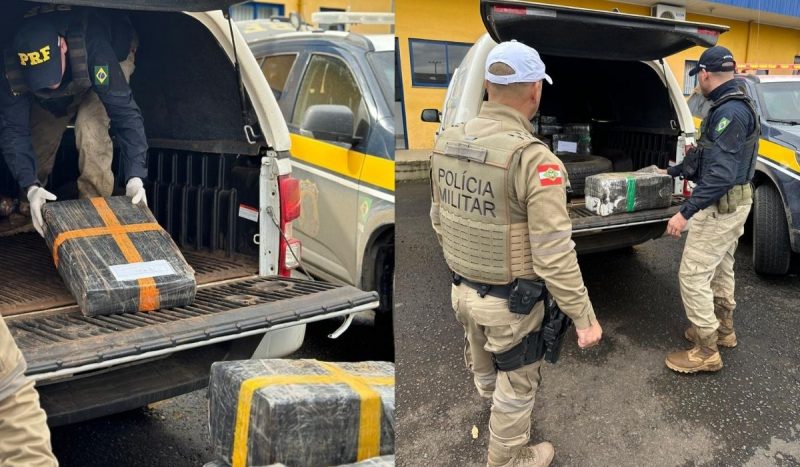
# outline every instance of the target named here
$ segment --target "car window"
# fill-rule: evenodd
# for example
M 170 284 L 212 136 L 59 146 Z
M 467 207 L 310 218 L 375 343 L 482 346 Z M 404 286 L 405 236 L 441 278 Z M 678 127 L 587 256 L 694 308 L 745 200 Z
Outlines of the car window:
M 292 121 L 293 125 L 301 126 L 306 113 L 312 105 L 345 105 L 353 111 L 355 123 L 354 135 L 364 137 L 368 126 L 367 110 L 361 92 L 353 75 L 343 60 L 327 55 L 313 55 L 302 79 Z
M 261 64 L 262 70 L 276 98 L 279 99 L 284 92 L 288 76 L 297 58 L 297 54 L 286 54 L 284 55 L 276 55 L 266 57 Z
M 709 110 L 711 104 L 709 100 L 704 97 L 700 91 L 696 88 L 688 100 L 688 105 L 693 116 L 701 119 L 705 118 Z
M 761 97 L 762 106 L 765 111 L 765 116 L 768 120 L 791 124 L 797 124 L 794 122 L 800 122 L 800 81 L 788 81 L 784 82 L 762 83 L 759 86 Z

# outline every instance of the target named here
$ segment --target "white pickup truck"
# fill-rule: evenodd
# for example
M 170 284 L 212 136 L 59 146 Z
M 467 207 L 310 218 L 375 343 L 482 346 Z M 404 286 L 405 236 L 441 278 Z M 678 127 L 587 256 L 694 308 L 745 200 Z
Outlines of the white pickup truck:
M 28 375 L 35 379 L 52 426 L 127 410 L 206 386 L 211 362 L 228 359 L 284 356 L 302 345 L 306 323 L 376 308 L 378 295 L 351 287 L 290 278 L 302 249 L 291 233 L 291 222 L 299 215 L 300 187 L 291 176 L 289 132 L 268 83 L 239 32 L 222 14 L 234 0 L 130 0 L 65 0 L 60 3 L 71 8 L 89 7 L 126 9 L 140 39 L 131 86 L 144 117 L 149 144 L 147 195 L 152 212 L 175 240 L 194 269 L 199 288 L 193 305 L 151 312 L 92 317 L 83 316 L 58 275 L 44 241 L 33 231 L 0 238 L 0 310 L 28 363 Z M 55 171 L 47 186 L 57 193 L 75 183 L 77 152 L 69 131 L 61 145 Z M 24 13 L 36 7 L 40 15 L 56 7 L 47 2 L 4 1 L 0 29 L 6 47 Z M 11 195 L 18 189 L 5 167 L 0 167 L 0 191 Z

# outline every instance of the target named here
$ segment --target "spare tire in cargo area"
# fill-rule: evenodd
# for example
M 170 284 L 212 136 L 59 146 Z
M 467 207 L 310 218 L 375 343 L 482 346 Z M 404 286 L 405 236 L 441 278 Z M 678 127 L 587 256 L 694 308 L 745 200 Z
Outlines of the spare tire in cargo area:
M 572 190 L 574 195 L 580 196 L 584 195 L 585 180 L 588 176 L 612 171 L 613 163 L 608 159 L 600 156 L 592 155 L 563 155 L 559 157 L 564 164 L 566 169 Z

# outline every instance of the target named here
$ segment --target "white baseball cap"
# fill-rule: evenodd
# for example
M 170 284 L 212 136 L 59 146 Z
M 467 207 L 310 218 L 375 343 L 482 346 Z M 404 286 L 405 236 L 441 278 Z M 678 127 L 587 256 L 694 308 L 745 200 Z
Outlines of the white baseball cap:
M 534 48 L 513 40 L 508 42 L 502 42 L 489 52 L 486 62 L 485 73 L 485 79 L 490 82 L 503 85 L 522 82 L 527 83 L 539 81 L 543 79 L 552 85 L 552 78 L 545 73 L 545 66 L 538 53 Z M 510 75 L 495 75 L 489 72 L 490 65 L 498 62 L 506 64 L 515 71 Z

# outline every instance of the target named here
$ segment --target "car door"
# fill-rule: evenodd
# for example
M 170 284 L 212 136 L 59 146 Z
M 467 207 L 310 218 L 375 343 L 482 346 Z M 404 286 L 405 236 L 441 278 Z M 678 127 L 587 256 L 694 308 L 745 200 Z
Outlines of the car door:
M 362 86 L 357 78 L 358 72 L 353 67 L 354 60 L 348 60 L 333 48 L 311 52 L 297 87 L 296 97 L 287 120 L 291 132 L 293 173 L 301 182 L 301 217 L 295 224 L 295 234 L 303 243 L 303 257 L 314 272 L 323 277 L 353 284 L 357 282 L 356 251 L 359 182 L 364 164 L 370 124 L 370 118 Z M 353 145 L 333 142 L 315 138 L 303 129 L 303 122 L 309 110 L 315 105 L 342 105 L 348 107 L 354 115 L 353 135 L 355 139 Z

